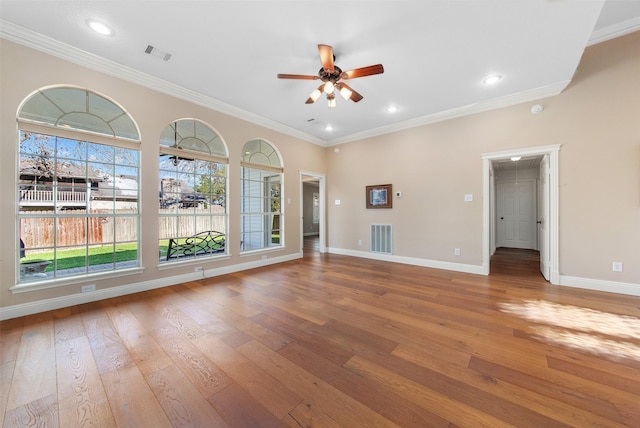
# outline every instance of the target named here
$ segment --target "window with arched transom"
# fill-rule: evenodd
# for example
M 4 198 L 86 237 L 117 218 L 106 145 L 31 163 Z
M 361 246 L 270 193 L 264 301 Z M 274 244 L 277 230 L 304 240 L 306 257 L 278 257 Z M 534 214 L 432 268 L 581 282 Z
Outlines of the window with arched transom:
M 22 104 L 17 115 L 19 132 L 18 199 L 19 203 L 17 251 L 19 255 L 19 285 L 132 269 L 140 266 L 139 241 L 139 189 L 140 135 L 135 122 L 121 106 L 102 95 L 78 87 L 58 86 L 43 88 L 30 95 Z
M 173 262 L 203 257 L 211 257 L 228 253 L 227 238 L 227 170 L 228 160 L 226 146 L 220 137 L 211 127 L 196 119 L 181 119 L 168 124 L 161 135 L 159 163 L 159 227 L 160 263 Z
M 242 151 L 241 174 L 241 251 L 249 251 L 282 246 L 284 226 L 282 212 L 282 185 L 283 169 L 280 157 L 275 148 L 268 142 L 262 139 L 252 139 L 245 144 Z

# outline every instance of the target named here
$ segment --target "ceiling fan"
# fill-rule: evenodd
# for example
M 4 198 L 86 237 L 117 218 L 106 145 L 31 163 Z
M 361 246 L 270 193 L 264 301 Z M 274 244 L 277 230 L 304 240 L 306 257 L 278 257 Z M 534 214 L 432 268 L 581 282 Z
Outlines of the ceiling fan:
M 334 64 L 335 56 L 333 52 L 333 48 L 329 45 L 319 44 L 318 46 L 322 67 L 316 75 L 278 74 L 277 77 L 281 79 L 321 80 L 323 83 L 309 95 L 306 104 L 312 104 L 319 98 L 322 93 L 326 93 L 329 108 L 336 107 L 335 90 L 337 90 L 345 100 L 351 100 L 358 103 L 364 97 L 354 90 L 341 80 L 345 80 L 384 73 L 383 64 L 378 64 L 346 71 L 342 71 L 339 67 Z

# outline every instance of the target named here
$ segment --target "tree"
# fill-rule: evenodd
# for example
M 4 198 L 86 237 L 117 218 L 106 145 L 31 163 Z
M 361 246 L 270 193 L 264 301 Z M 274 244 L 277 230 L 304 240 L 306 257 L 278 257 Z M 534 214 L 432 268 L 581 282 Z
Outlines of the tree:
M 220 166 L 213 164 L 212 166 L 213 170 L 213 174 L 204 174 L 200 175 L 198 183 L 194 187 L 195 192 L 202 194 L 213 204 L 224 206 L 226 201 L 226 171 L 224 166 Z

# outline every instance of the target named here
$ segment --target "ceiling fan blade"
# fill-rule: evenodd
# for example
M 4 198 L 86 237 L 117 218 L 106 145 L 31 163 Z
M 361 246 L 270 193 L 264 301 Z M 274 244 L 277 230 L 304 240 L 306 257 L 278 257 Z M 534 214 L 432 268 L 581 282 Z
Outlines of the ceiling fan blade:
M 306 101 L 305 104 L 311 104 L 315 102 L 320 96 L 324 91 L 324 89 L 325 83 L 322 83 L 317 89 L 312 92 L 312 93 Z M 315 96 L 315 100 L 313 95 L 318 95 L 316 96 Z
M 319 43 L 318 48 L 322 65 L 324 69 L 330 72 L 334 72 L 334 56 L 332 47 L 328 45 L 320 44 Z
M 311 80 L 315 80 L 319 79 L 319 76 L 306 75 L 288 74 L 278 74 L 277 77 L 281 79 L 292 79 Z
M 385 71 L 381 63 L 376 65 L 369 66 L 346 71 L 341 74 L 341 79 L 349 79 L 363 77 L 377 74 L 381 74 Z
M 346 84 L 342 82 L 337 82 L 336 87 L 340 92 L 342 96 L 342 91 L 341 91 L 343 88 L 350 92 L 346 93 L 350 96 L 347 98 L 356 103 L 363 99 L 363 96 L 350 87 Z

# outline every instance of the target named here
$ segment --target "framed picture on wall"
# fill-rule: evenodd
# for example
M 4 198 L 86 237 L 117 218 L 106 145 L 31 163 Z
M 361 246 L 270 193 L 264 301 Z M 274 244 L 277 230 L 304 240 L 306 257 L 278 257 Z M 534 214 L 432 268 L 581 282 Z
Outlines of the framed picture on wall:
M 392 208 L 392 184 L 386 184 L 382 185 L 376 185 L 366 186 L 366 208 Z

